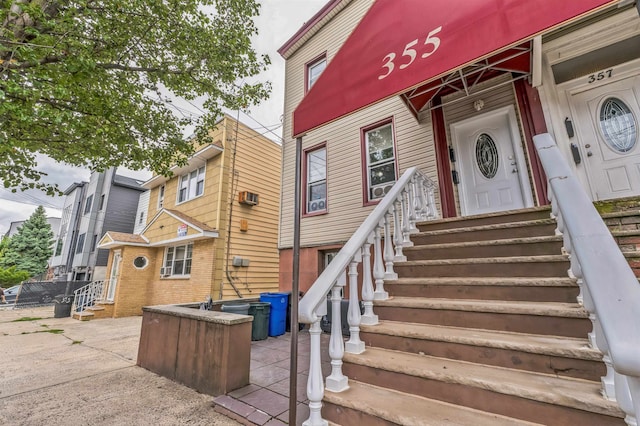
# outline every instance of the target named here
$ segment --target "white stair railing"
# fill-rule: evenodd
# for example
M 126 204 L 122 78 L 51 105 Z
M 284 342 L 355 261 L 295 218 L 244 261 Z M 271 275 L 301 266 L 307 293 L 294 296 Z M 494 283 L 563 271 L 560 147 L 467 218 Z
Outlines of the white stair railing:
M 626 415 L 626 424 L 635 426 L 640 412 L 640 302 L 640 284 L 605 224 L 549 134 L 534 136 L 536 148 L 548 179 L 549 189 L 548 193 L 552 204 L 552 213 L 556 218 L 559 232 L 563 234 L 564 248 L 570 256 L 570 274 L 577 279 L 581 292 L 579 297 L 593 324 L 593 330 L 589 337 L 592 345 L 601 350 L 608 372 L 602 379 L 604 396 L 612 400 L 616 400 Z
M 86 309 L 95 305 L 95 303 L 104 299 L 104 295 L 105 285 L 104 281 L 94 281 L 74 291 L 74 302 L 72 312 L 82 313 Z
M 331 360 L 331 372 L 326 381 L 326 389 L 336 393 L 348 389 L 348 379 L 342 372 L 342 360 L 344 352 L 363 353 L 365 347 L 359 336 L 360 324 L 375 325 L 379 321 L 373 310 L 373 300 L 383 300 L 388 298 L 388 294 L 384 289 L 384 281 L 396 279 L 397 275 L 393 268 L 394 262 L 404 261 L 403 247 L 411 246 L 410 234 L 417 232 L 416 222 L 436 219 L 438 215 L 435 200 L 435 183 L 414 167 L 407 170 L 366 219 L 318 278 L 300 301 L 299 308 L 299 322 L 310 324 L 310 364 L 307 391 L 311 416 L 302 424 L 306 426 L 320 426 L 329 424 L 321 415 L 322 400 L 324 395 L 324 383 L 321 367 L 321 333 L 320 320 L 327 310 L 327 294 L 332 293 L 330 298 L 332 309 L 329 355 Z M 348 275 L 349 299 L 348 318 L 350 337 L 346 344 L 342 337 L 341 310 L 342 290 L 347 284 Z M 362 291 L 363 313 L 361 313 L 358 289 L 358 265 L 363 264 Z M 373 265 L 371 260 L 373 245 Z

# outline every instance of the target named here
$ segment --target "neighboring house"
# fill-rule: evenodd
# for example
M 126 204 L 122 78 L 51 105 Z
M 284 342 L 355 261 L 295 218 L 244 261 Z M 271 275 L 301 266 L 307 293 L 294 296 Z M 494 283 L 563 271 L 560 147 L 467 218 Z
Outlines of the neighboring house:
M 281 159 L 281 146 L 226 115 L 211 132 L 213 143 L 199 146 L 186 165 L 172 168 L 173 177 L 155 176 L 142 185 L 149 190 L 141 195 L 136 220 L 136 233 L 106 232 L 98 247 L 110 249 L 108 285 L 104 293 L 106 302 L 100 305 L 108 310 L 100 315 L 117 317 L 142 314 L 142 306 L 205 301 L 209 296 L 215 300 L 220 299 L 257 296 L 262 292 L 278 290 L 278 255 L 277 244 Z
M 406 30 L 394 27 L 412 12 L 400 2 L 364 0 L 332 0 L 278 50 L 286 62 L 284 141 L 280 234 L 281 288 L 290 288 L 293 235 L 294 172 L 296 137 L 302 137 L 301 290 L 306 288 L 405 170 L 415 165 L 438 184 L 437 200 L 442 217 L 467 216 L 548 204 L 545 178 L 533 144 L 532 135 L 550 132 L 594 200 L 640 196 L 640 126 L 640 34 L 637 7 L 631 2 L 602 1 L 570 2 L 556 14 L 516 22 L 503 34 L 495 34 L 503 15 L 483 11 L 488 21 L 474 20 L 475 29 L 467 31 L 466 2 L 458 16 L 439 11 L 432 27 Z M 412 6 L 434 11 L 429 2 L 410 2 Z M 374 2 L 377 8 L 363 19 Z M 474 42 L 466 38 L 473 32 Z
M 106 231 L 132 232 L 134 228 L 136 210 L 140 193 L 145 190 L 141 186 L 142 181 L 117 174 L 115 168 L 111 168 L 104 172 L 92 172 L 89 182 L 73 183 L 64 192 L 65 198 L 58 236 L 54 250 L 54 255 L 51 265 L 54 269 L 54 279 L 67 279 L 73 281 L 99 281 L 105 278 L 109 251 L 97 247 L 98 240 Z
M 52 248 L 55 254 L 55 248 L 57 244 L 59 237 L 60 226 L 61 222 L 61 218 L 53 217 L 47 217 L 46 219 L 50 226 L 53 233 L 52 244 Z M 22 226 L 25 221 L 11 221 L 8 231 L 5 233 L 5 237 L 10 237 L 14 235 L 18 232 L 18 228 Z M 54 255 L 48 260 L 48 264 L 50 268 L 53 263 L 54 259 Z

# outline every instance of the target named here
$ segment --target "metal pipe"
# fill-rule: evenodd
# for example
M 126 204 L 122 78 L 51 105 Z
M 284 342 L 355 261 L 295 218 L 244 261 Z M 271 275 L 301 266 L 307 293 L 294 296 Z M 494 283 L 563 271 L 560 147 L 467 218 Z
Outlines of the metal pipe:
M 293 251 L 292 280 L 290 328 L 291 332 L 290 365 L 289 409 L 289 425 L 296 425 L 297 392 L 297 360 L 298 330 L 298 310 L 299 288 L 299 263 L 300 241 L 301 201 L 301 169 L 302 137 L 297 137 L 296 142 L 294 205 L 294 228 Z

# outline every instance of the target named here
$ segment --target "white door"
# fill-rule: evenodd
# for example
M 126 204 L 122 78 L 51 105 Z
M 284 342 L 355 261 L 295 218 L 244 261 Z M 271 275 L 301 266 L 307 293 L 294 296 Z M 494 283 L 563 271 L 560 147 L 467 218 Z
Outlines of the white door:
M 458 190 L 462 215 L 470 215 L 525 208 L 533 205 L 531 190 L 514 109 L 510 106 L 486 113 L 480 116 L 452 124 L 452 135 L 457 161 L 456 167 L 459 178 Z
M 571 96 L 571 106 L 573 110 L 579 149 L 594 200 L 610 199 L 640 195 L 640 147 L 638 142 L 640 109 L 640 76 L 634 76 L 585 91 Z
M 120 268 L 121 258 L 121 254 L 118 250 L 118 252 L 114 252 L 114 254 L 110 276 L 108 284 L 107 293 L 106 297 L 107 301 L 112 301 L 114 300 L 117 283 Z

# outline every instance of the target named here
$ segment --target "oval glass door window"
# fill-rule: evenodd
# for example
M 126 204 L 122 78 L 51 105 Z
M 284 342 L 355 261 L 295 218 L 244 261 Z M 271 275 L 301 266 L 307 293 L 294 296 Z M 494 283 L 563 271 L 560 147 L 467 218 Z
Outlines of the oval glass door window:
M 484 177 L 488 179 L 493 179 L 496 175 L 498 170 L 499 162 L 497 147 L 491 136 L 485 133 L 481 133 L 476 140 L 475 152 L 476 160 L 479 170 Z
M 615 151 L 619 153 L 626 153 L 633 149 L 637 140 L 637 126 L 636 119 L 629 107 L 620 99 L 613 97 L 605 99 L 600 109 L 600 115 L 599 120 L 601 133 L 607 145 Z

